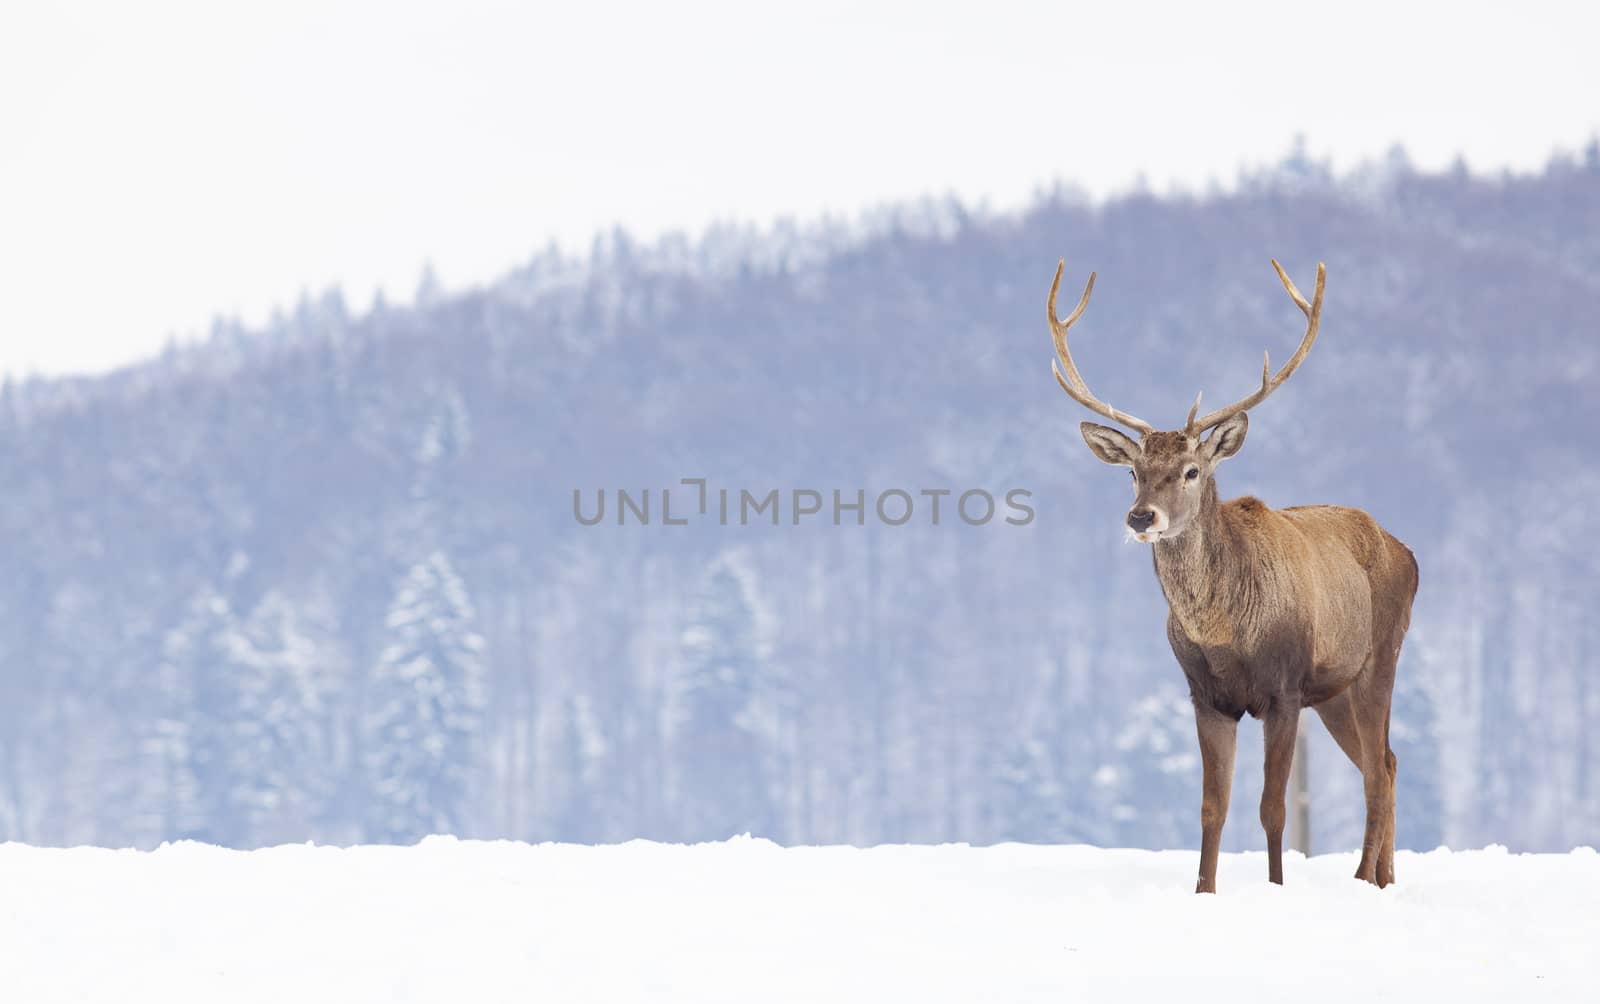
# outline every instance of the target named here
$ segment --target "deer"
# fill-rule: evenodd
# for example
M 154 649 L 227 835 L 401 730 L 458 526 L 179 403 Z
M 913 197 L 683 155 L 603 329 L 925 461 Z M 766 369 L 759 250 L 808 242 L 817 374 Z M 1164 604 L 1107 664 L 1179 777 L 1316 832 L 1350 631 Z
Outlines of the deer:
M 1419 579 L 1413 553 L 1363 510 L 1325 504 L 1272 509 L 1254 496 L 1218 501 L 1217 465 L 1238 453 L 1245 440 L 1249 413 L 1295 374 L 1317 339 L 1325 288 L 1326 268 L 1319 262 L 1313 299 L 1309 304 L 1276 260 L 1271 261 L 1286 292 L 1306 317 L 1306 330 L 1296 351 L 1275 375 L 1265 355 L 1260 388 L 1234 403 L 1199 416 L 1199 395 L 1180 430 L 1161 431 L 1093 395 L 1072 360 L 1066 334 L 1087 308 L 1096 277 L 1092 271 L 1076 309 L 1063 321 L 1055 308 L 1065 262 L 1059 262 L 1047 302 L 1055 355 L 1052 371 L 1065 394 L 1091 411 L 1139 434 L 1137 439 L 1115 428 L 1084 420 L 1079 431 L 1098 460 L 1131 469 L 1135 498 L 1124 520 L 1131 539 L 1151 546 L 1154 570 L 1168 607 L 1166 637 L 1189 686 L 1202 762 L 1201 845 L 1196 893 L 1214 893 L 1221 835 L 1230 802 L 1238 723 L 1246 712 L 1263 723 L 1265 766 L 1259 817 L 1266 836 L 1269 882 L 1282 884 L 1286 794 L 1302 707 L 1313 707 L 1342 751 L 1361 772 L 1366 805 L 1365 828 L 1356 878 L 1382 888 L 1394 882 L 1396 756 L 1390 746 L 1390 713 L 1397 665 Z

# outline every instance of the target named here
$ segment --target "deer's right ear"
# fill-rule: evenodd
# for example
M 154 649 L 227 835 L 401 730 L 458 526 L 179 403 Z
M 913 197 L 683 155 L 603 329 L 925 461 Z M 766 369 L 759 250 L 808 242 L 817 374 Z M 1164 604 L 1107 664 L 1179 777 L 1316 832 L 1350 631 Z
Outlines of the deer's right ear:
M 1091 452 L 1099 459 L 1108 464 L 1132 467 L 1141 451 L 1139 445 L 1128 436 L 1115 429 L 1085 421 L 1080 424 L 1080 431 Z

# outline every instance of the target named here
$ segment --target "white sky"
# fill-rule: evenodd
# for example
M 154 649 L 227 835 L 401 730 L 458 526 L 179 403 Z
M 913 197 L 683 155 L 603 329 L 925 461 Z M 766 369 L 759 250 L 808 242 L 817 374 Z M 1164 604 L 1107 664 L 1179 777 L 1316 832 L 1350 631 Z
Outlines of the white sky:
M 724 221 L 849 212 L 890 199 L 951 192 L 1004 209 L 1024 203 L 1037 185 L 1062 178 L 1102 195 L 1124 189 L 1141 171 L 1155 187 L 1233 180 L 1239 166 L 1273 162 L 1304 132 L 1311 151 L 1346 167 L 1402 141 L 1417 164 L 1437 168 L 1462 153 L 1474 168 L 1535 168 L 1557 147 L 1575 151 L 1600 129 L 1600 4 L 1530 2 L 1509 4 L 1093 2 L 868 5 L 852 3 L 393 3 L 7 3 L 0 15 L 0 372 L 94 372 L 155 352 L 169 336 L 197 336 L 218 312 L 257 322 L 306 291 L 339 284 L 358 311 L 381 286 L 392 301 L 409 299 L 428 260 L 449 289 L 490 280 L 552 240 L 585 251 L 595 231 L 619 223 L 642 237 Z

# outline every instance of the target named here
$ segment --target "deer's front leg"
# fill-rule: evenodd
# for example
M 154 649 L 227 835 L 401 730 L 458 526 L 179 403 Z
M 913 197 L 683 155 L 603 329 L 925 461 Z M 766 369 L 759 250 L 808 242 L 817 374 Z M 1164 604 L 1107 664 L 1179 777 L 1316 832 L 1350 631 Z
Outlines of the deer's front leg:
M 1269 863 L 1269 881 L 1281 885 L 1283 881 L 1282 854 L 1282 840 L 1286 817 L 1286 793 L 1292 765 L 1300 710 L 1298 701 L 1281 699 L 1272 705 L 1263 719 L 1265 746 L 1264 783 L 1260 808 L 1260 819 L 1266 835 Z
M 1236 747 L 1237 720 L 1211 709 L 1196 705 L 1196 721 L 1203 768 L 1203 782 L 1201 816 L 1201 856 L 1196 893 L 1214 893 L 1216 889 L 1216 874 L 1221 833 L 1228 811 Z

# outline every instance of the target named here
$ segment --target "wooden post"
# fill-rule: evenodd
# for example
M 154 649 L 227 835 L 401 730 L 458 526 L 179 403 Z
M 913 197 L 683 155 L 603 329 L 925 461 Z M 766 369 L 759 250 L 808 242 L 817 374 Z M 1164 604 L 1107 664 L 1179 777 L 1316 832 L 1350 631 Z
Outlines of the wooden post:
M 1302 718 L 1297 733 L 1291 771 L 1288 801 L 1288 827 L 1289 847 L 1309 857 L 1312 853 L 1311 841 L 1309 771 L 1305 716 L 1302 710 Z

